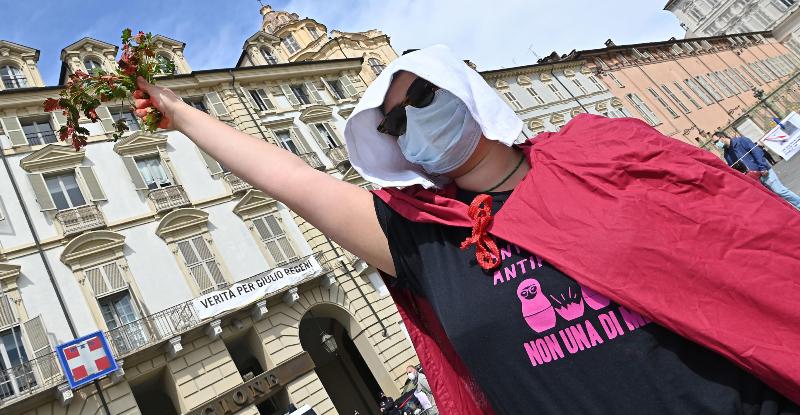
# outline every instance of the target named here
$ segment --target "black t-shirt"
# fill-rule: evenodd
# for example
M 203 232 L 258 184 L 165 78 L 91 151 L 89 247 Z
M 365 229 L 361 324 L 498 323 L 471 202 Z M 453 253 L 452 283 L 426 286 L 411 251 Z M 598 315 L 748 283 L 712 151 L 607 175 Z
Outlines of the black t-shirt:
M 397 274 L 396 284 L 403 284 L 429 301 L 456 351 L 499 415 L 552 414 L 800 414 L 796 406 L 726 359 L 585 288 L 532 253 L 500 240 L 502 263 L 496 270 L 485 271 L 477 265 L 474 247 L 460 251 L 459 244 L 471 234 L 471 229 L 408 221 L 376 197 L 375 206 L 379 222 L 388 239 Z M 511 192 L 493 193 L 493 211 L 497 213 Z M 457 198 L 468 205 L 476 194 L 460 190 Z M 577 262 L 581 252 L 571 252 Z

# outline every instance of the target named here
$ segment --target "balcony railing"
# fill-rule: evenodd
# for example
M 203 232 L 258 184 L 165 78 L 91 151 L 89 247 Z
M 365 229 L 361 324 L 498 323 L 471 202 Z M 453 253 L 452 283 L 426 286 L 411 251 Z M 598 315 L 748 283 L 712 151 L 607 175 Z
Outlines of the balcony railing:
M 181 185 L 173 185 L 167 187 L 151 190 L 148 195 L 148 196 L 155 206 L 156 211 L 159 212 L 190 205 L 191 203 L 186 193 Z
M 93 205 L 86 205 L 78 207 L 59 211 L 56 215 L 56 219 L 60 222 L 63 228 L 64 235 L 67 236 L 94 229 L 103 228 L 106 226 L 104 219 L 97 206 Z
M 6 327 L 17 323 L 17 319 L 14 313 L 10 298 L 6 295 L 0 294 L 0 330 Z
M 4 368 L 0 369 L 0 402 L 25 395 L 31 395 L 40 391 L 54 386 L 64 382 L 65 379 L 63 374 L 55 352 L 48 354 L 22 363 L 7 369 Z
M 316 153 L 312 152 L 307 153 L 298 155 L 302 159 L 313 168 L 320 170 L 324 170 L 325 168 L 324 164 Z
M 248 183 L 237 176 L 231 173 L 226 173 L 224 176 L 224 180 L 229 183 L 230 186 L 233 193 L 237 193 L 239 192 L 248 190 L 253 187 Z
M 325 150 L 326 155 L 337 168 L 344 163 L 349 163 L 349 157 L 347 152 L 344 147 L 336 147 L 330 148 Z
M 108 331 L 106 335 L 116 358 L 119 359 L 127 355 L 156 343 L 169 339 L 201 323 L 191 301 L 177 305 Z

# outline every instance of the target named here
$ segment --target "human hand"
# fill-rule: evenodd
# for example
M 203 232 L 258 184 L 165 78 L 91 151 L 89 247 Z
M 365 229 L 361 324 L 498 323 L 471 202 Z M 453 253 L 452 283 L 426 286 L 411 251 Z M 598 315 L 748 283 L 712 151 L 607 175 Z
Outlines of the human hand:
M 174 115 L 176 110 L 182 105 L 187 105 L 174 92 L 167 88 L 159 87 L 151 84 L 141 77 L 137 77 L 137 89 L 133 93 L 135 108 L 135 115 L 141 118 L 145 118 L 152 110 L 149 108 L 156 108 L 163 116 L 158 125 L 159 128 L 168 129 L 176 129 L 177 127 L 174 122 L 175 118 Z
M 767 170 L 764 170 L 760 171 L 761 176 L 763 177 L 767 177 L 768 175 L 769 174 Z

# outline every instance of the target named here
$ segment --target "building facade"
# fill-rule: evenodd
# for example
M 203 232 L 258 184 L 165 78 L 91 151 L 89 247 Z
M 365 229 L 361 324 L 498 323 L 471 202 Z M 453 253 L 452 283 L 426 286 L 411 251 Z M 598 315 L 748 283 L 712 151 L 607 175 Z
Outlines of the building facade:
M 529 138 L 545 131 L 556 131 L 576 115 L 582 113 L 591 113 L 616 118 L 630 115 L 620 99 L 614 96 L 609 89 L 589 68 L 583 60 L 569 60 L 564 62 L 546 63 L 480 72 L 484 78 L 520 117 L 524 123 L 522 138 Z
M 794 76 L 800 66 L 800 61 L 793 52 L 770 36 L 768 31 L 739 35 L 719 36 L 627 45 L 615 45 L 609 39 L 606 48 L 573 52 L 559 59 L 583 59 L 589 71 L 605 83 L 611 93 L 622 101 L 630 114 L 647 122 L 665 134 L 695 145 L 705 142 L 710 133 L 736 122 L 741 133 L 755 138 L 763 135 L 765 126 L 757 128 L 753 120 L 739 118 L 760 102 L 756 96 L 770 93 L 790 81 L 794 83 Z
M 0 40 L 0 140 L 4 167 L 0 171 L 0 412 L 4 414 L 170 414 L 199 413 L 284 414 L 290 405 L 310 405 L 318 414 L 377 414 L 377 392 L 397 397 L 405 379 L 405 366 L 419 363 L 396 308 L 376 270 L 344 250 L 290 209 L 239 179 L 177 131 L 143 132 L 126 104 L 109 103 L 98 109 L 100 122 L 83 124 L 92 132 L 87 147 L 77 152 L 57 140 L 55 132 L 64 121 L 61 114 L 43 112 L 42 101 L 58 94 L 61 86 L 44 86 L 37 68 L 38 50 Z M 158 35 L 158 57 L 176 63 L 176 73 L 158 80 L 192 105 L 245 132 L 294 152 L 314 168 L 359 185 L 370 186 L 350 168 L 342 136 L 344 123 L 374 72 L 368 57 L 378 53 L 385 64 L 395 56 L 385 36 L 376 34 L 346 34 L 323 41 L 324 27 L 314 22 L 262 9 L 265 20 L 273 13 L 280 23 L 246 41 L 245 58 L 235 68 L 193 71 L 183 57 L 184 43 Z M 53 351 L 55 345 L 98 330 L 105 332 L 121 369 L 95 384 L 71 392 Z M 62 81 L 75 70 L 114 69 L 116 46 L 86 37 L 62 50 Z M 239 306 L 210 316 L 200 311 L 200 300 L 230 292 L 248 300 Z M 260 63 L 246 42 L 270 43 L 279 60 Z M 273 270 L 304 270 L 307 274 L 289 284 L 281 282 Z M 132 130 L 117 142 L 112 139 L 113 123 L 123 118 Z M 266 296 L 248 297 L 248 286 L 265 283 L 272 288 Z M 345 58 L 326 49 L 335 38 L 353 54 Z M 305 45 L 310 27 L 318 27 L 318 47 Z M 283 55 L 290 34 L 304 47 Z

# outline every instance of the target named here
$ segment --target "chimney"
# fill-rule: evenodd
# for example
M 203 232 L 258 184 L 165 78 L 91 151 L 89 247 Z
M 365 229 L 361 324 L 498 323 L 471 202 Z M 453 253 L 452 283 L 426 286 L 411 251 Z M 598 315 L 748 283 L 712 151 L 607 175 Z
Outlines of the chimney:
M 610 48 L 611 47 L 615 47 L 616 45 L 611 39 L 607 39 L 604 43 L 606 47 Z

